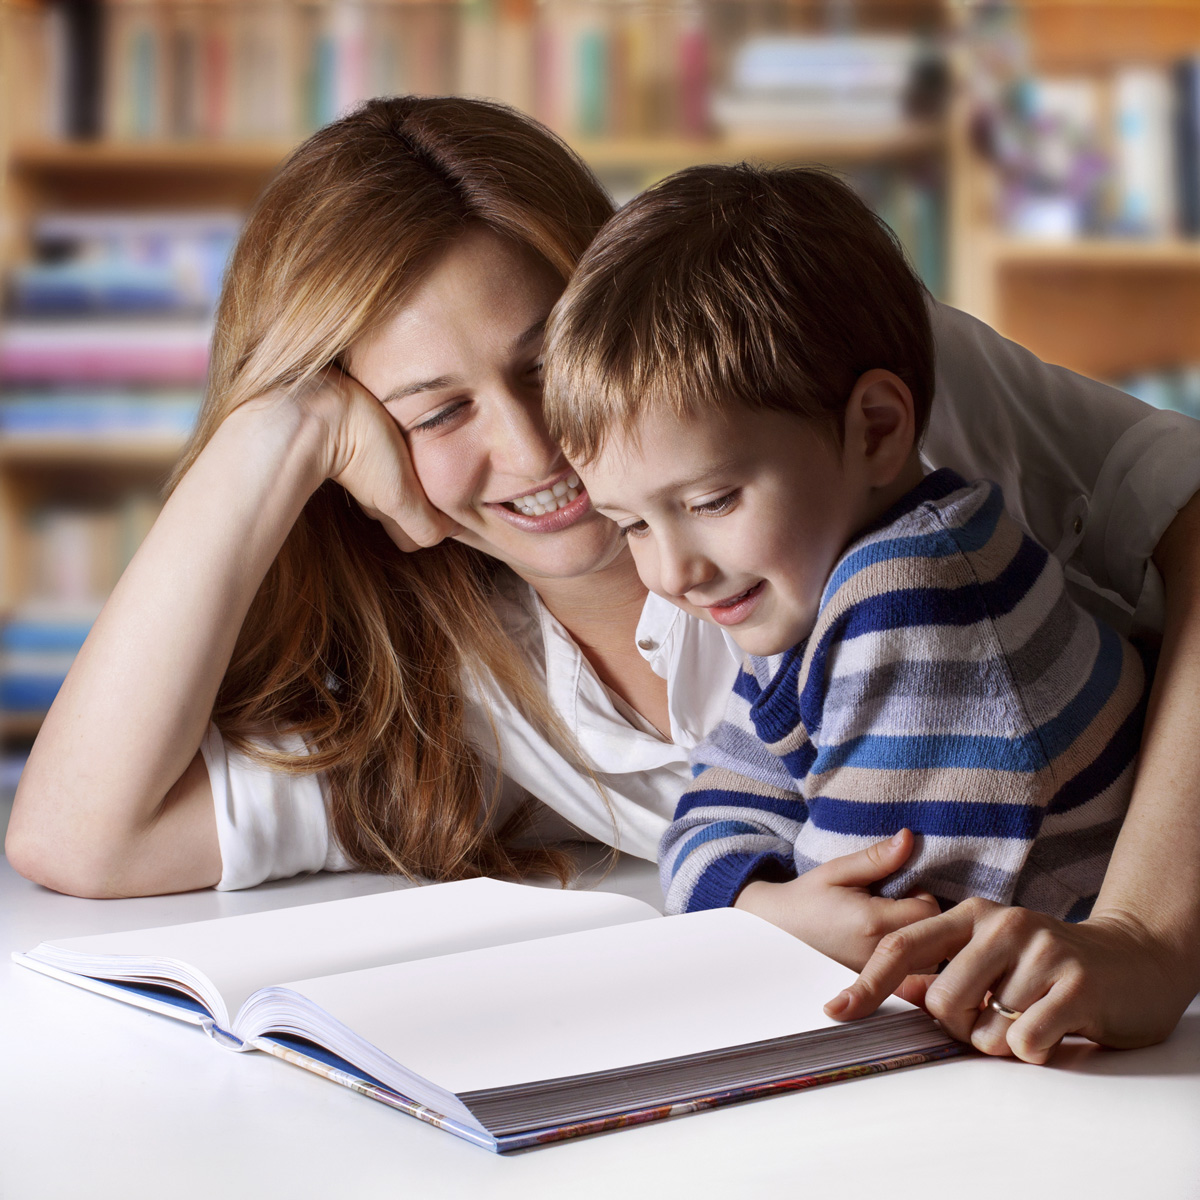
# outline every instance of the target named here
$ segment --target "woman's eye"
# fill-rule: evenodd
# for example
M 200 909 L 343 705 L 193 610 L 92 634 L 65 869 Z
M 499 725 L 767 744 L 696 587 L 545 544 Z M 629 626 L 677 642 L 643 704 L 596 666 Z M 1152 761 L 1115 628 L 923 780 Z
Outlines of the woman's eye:
M 431 416 L 412 427 L 414 431 L 419 430 L 423 431 L 437 428 L 448 423 L 468 404 L 467 400 L 458 400 L 439 410 Z
M 526 377 L 533 382 L 540 384 L 543 374 L 544 365 L 543 361 L 539 359 L 538 361 L 530 365 L 526 371 Z
M 740 492 L 736 489 L 720 497 L 704 503 L 692 506 L 691 513 L 706 516 L 720 516 L 731 510 L 736 505 Z
M 645 536 L 648 532 L 648 527 L 645 521 L 638 521 L 628 525 L 618 526 L 621 536 L 626 537 L 639 538 Z

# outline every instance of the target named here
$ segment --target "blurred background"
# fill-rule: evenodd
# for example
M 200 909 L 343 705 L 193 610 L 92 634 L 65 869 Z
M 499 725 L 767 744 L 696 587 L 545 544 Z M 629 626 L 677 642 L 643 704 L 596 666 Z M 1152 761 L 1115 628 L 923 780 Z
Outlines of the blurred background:
M 1200 415 L 1200 0 L 1026 0 L 1003 3 L 931 0 L 3 0 L 0 6 L 0 260 L 5 293 L 0 342 L 0 797 L 14 786 L 30 742 L 92 620 L 156 514 L 160 487 L 193 422 L 203 388 L 211 317 L 224 263 L 248 205 L 284 155 L 308 133 L 372 94 L 449 92 L 498 98 L 536 115 L 579 149 L 619 201 L 680 166 L 709 161 L 814 162 L 839 169 L 894 228 L 931 291 L 1051 360 L 1125 387 L 1151 403 Z

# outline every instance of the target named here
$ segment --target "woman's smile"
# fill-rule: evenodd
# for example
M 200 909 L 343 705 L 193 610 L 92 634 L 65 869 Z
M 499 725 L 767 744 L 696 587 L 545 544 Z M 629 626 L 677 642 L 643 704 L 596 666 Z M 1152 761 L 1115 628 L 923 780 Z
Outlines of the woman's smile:
M 593 511 L 586 490 L 546 430 L 542 414 L 541 361 L 544 324 L 562 289 L 562 280 L 542 261 L 489 232 L 472 229 L 452 243 L 395 315 L 350 350 L 347 367 L 383 404 L 405 434 L 414 469 L 429 501 L 459 524 L 457 539 L 503 561 L 525 579 L 574 577 L 605 566 L 621 549 L 614 526 Z

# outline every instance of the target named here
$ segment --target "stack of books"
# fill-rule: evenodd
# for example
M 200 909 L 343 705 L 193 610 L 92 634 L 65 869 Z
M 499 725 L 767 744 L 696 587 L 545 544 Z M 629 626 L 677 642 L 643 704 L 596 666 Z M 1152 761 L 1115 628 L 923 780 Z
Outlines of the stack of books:
M 157 485 L 194 424 L 206 375 L 212 319 L 222 272 L 241 221 L 232 213 L 50 213 L 38 217 L 32 228 L 32 259 L 13 270 L 8 286 L 11 314 L 0 329 L 0 448 L 8 461 L 26 456 L 54 464 L 105 453 L 152 464 L 115 492 L 72 483 L 21 506 L 22 581 L 16 609 L 0 627 L 0 713 L 37 714 L 49 707 L 98 610 L 155 518 Z
M 694 135 L 708 132 L 708 98 L 713 57 L 709 18 L 722 4 L 614 2 L 607 0 L 287 0 L 59 0 L 46 6 L 46 19 L 32 51 L 46 62 L 43 136 L 70 138 L 294 141 L 370 96 L 388 94 L 460 94 L 495 98 L 532 113 L 569 138 Z

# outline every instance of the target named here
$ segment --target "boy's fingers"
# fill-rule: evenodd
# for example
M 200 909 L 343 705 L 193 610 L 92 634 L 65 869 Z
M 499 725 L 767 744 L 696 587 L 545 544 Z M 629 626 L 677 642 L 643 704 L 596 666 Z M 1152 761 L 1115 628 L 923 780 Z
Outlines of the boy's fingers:
M 833 859 L 814 870 L 814 874 L 819 871 L 826 883 L 838 886 L 867 886 L 884 878 L 899 868 L 908 858 L 912 851 L 913 835 L 909 830 L 903 829 L 891 838 L 873 844 L 862 850 Z
M 938 915 L 940 910 L 934 898 L 919 895 L 899 900 L 892 900 L 877 898 L 873 901 L 879 908 L 882 919 L 881 934 L 892 932 L 931 918 Z

